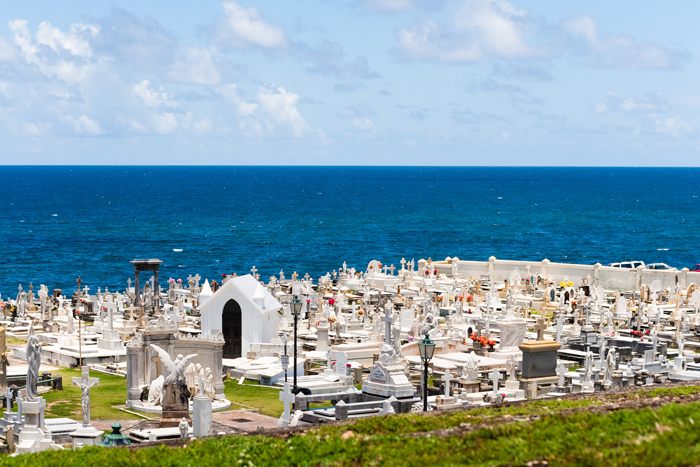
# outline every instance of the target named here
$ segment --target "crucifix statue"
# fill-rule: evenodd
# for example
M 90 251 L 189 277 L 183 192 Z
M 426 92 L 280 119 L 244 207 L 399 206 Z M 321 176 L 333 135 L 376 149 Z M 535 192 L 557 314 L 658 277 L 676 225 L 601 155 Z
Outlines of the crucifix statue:
M 72 379 L 72 384 L 81 388 L 82 393 L 81 398 L 83 413 L 83 427 L 90 427 L 90 389 L 94 386 L 99 385 L 99 378 L 89 378 L 89 367 L 83 365 L 82 370 L 82 374 L 80 378 L 74 377 Z

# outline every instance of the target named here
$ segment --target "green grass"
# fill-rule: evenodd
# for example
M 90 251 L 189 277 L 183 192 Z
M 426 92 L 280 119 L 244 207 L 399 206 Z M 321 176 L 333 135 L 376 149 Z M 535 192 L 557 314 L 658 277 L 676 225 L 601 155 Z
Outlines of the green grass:
M 183 466 L 195 465 L 248 466 L 358 466 L 373 465 L 396 466 L 431 466 L 458 465 L 462 466 L 523 465 L 532 460 L 547 460 L 551 465 L 620 466 L 658 466 L 695 465 L 700 463 L 700 431 L 693 425 L 700 422 L 700 403 L 680 404 L 672 403 L 658 409 L 624 410 L 607 413 L 578 412 L 570 415 L 555 415 L 525 423 L 515 422 L 442 436 L 412 436 L 403 434 L 403 422 L 395 429 L 377 434 L 364 434 L 356 430 L 357 425 L 334 426 L 311 430 L 285 440 L 261 436 L 233 436 L 192 441 L 186 449 L 174 449 L 163 446 L 141 450 L 86 448 L 78 452 L 60 451 L 3 459 L 7 466 L 60 465 L 64 467 L 92 465 L 106 466 L 121 465 L 150 467 L 154 465 Z M 422 424 L 421 419 L 442 417 L 424 417 L 420 415 L 403 415 L 376 418 L 404 420 Z M 345 441 L 340 436 L 349 430 L 356 434 Z
M 140 417 L 121 410 L 112 408 L 114 406 L 124 406 L 126 398 L 126 379 L 122 377 L 100 373 L 92 371 L 89 376 L 100 378 L 100 384 L 91 389 L 91 420 L 113 420 L 140 419 Z M 63 369 L 52 373 L 52 375 L 61 375 L 63 379 L 63 391 L 53 391 L 43 394 L 47 404 L 46 417 L 68 417 L 78 420 L 82 420 L 81 390 L 76 386 L 72 385 L 72 377 L 81 377 L 80 371 L 71 369 Z
M 256 382 L 247 382 L 240 386 L 236 380 L 228 380 L 224 382 L 224 393 L 227 399 L 232 402 L 232 409 L 248 409 L 250 408 L 259 409 L 261 414 L 277 418 L 282 414 L 284 405 L 279 399 L 279 388 L 261 386 Z

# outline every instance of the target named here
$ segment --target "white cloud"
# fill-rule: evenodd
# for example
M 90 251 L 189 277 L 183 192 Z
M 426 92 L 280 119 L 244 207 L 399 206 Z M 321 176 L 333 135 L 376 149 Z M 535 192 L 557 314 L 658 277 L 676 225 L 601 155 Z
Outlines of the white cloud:
M 536 59 L 549 60 L 567 56 L 577 59 L 583 58 L 596 67 L 647 68 L 665 69 L 678 67 L 690 55 L 682 51 L 674 51 L 654 43 L 641 43 L 626 35 L 604 35 L 599 33 L 594 19 L 587 15 L 580 15 L 558 24 L 548 23 L 532 18 L 525 10 L 516 8 L 507 0 L 464 0 L 450 16 L 450 21 L 441 24 L 424 17 L 409 27 L 399 29 L 396 33 L 398 45 L 394 52 L 402 58 L 466 63 L 498 59 L 511 60 L 514 64 L 523 59 Z M 510 69 L 500 63 L 499 68 Z
M 563 22 L 561 27 L 570 41 L 569 47 L 571 51 L 588 57 L 592 65 L 600 67 L 607 67 L 661 69 L 677 68 L 687 58 L 687 54 L 681 51 L 674 51 L 654 43 L 640 43 L 631 37 L 624 35 L 602 35 L 598 32 L 595 20 L 589 16 L 584 14 Z
M 52 27 L 49 22 L 43 21 L 39 26 L 36 35 L 37 43 L 48 46 L 58 53 L 64 50 L 70 51 L 73 55 L 85 58 L 92 57 L 92 51 L 88 42 L 84 38 L 85 35 L 93 37 L 99 33 L 99 27 L 92 25 L 85 25 L 81 23 L 72 24 L 70 34 L 62 33 L 58 28 Z
M 11 43 L 4 37 L 0 35 L 0 62 L 10 62 L 16 60 L 16 53 L 15 48 L 12 43 Z
M 362 132 L 374 133 L 375 129 L 375 125 L 370 119 L 366 118 L 354 118 L 353 123 L 356 129 Z
M 222 3 L 226 19 L 216 27 L 216 37 L 220 42 L 237 47 L 255 46 L 270 49 L 285 48 L 290 44 L 282 28 L 264 20 L 257 9 L 253 7 L 243 8 L 237 2 L 229 1 Z
M 671 136 L 677 139 L 692 135 L 694 133 L 692 127 L 681 119 L 680 117 L 672 117 L 674 118 L 659 119 L 655 119 L 655 129 L 657 133 Z
M 47 131 L 53 127 L 53 125 L 49 123 L 37 124 L 31 122 L 22 124 L 20 133 L 26 136 L 43 136 Z
M 164 90 L 163 86 L 159 86 L 158 90 L 151 89 L 151 84 L 149 80 L 144 80 L 133 86 L 133 94 L 151 108 L 155 108 L 163 106 L 171 108 L 176 108 L 179 104 L 174 100 L 172 95 Z
M 259 88 L 256 101 L 247 102 L 240 98 L 235 84 L 218 87 L 218 92 L 229 102 L 234 106 L 239 117 L 239 126 L 246 136 L 251 137 L 276 136 L 291 136 L 295 138 L 300 138 L 313 131 L 311 127 L 301 115 L 296 107 L 299 97 L 296 93 L 288 92 L 282 87 L 277 88 L 273 85 L 264 85 Z
M 490 57 L 515 58 L 530 57 L 540 55 L 539 51 L 527 44 L 525 38 L 528 31 L 534 28 L 534 24 L 525 11 L 517 9 L 505 0 L 469 0 L 452 16 L 453 27 L 438 24 L 430 20 L 423 20 L 412 27 L 399 30 L 396 34 L 400 45 L 400 54 L 408 58 L 435 60 L 453 62 L 471 62 L 483 60 Z
M 72 115 L 68 115 L 61 120 L 72 125 L 73 125 L 73 130 L 76 135 L 99 135 L 104 133 L 104 131 L 101 127 L 99 121 L 91 119 L 85 115 L 83 115 L 76 119 Z
M 296 107 L 299 97 L 296 93 L 286 92 L 284 88 L 277 88 L 264 86 L 259 89 L 258 96 L 261 110 L 267 114 L 277 125 L 287 126 L 291 128 L 295 138 L 299 138 L 312 129 L 300 114 Z
M 195 47 L 184 47 L 181 53 L 176 59 L 168 76 L 172 81 L 192 84 L 215 85 L 220 84 L 222 80 L 222 76 L 218 71 L 213 61 L 211 52 L 207 49 L 194 46 Z
M 149 132 L 148 128 L 139 121 L 134 119 L 129 119 L 129 123 L 132 129 L 138 133 L 144 134 L 148 134 Z
M 606 104 L 602 102 L 597 102 L 593 110 L 597 113 L 603 113 L 607 111 L 608 109 L 607 105 Z
M 94 74 L 98 67 L 90 59 L 92 52 L 85 37 L 93 37 L 98 34 L 99 30 L 96 26 L 79 24 L 74 24 L 71 28 L 71 34 L 65 34 L 45 21 L 41 23 L 36 35 L 37 43 L 33 43 L 26 20 L 19 19 L 8 22 L 8 26 L 14 34 L 14 44 L 19 47 L 23 59 L 28 63 L 36 65 L 43 75 L 65 81 L 69 86 L 85 82 Z M 65 57 L 64 51 L 70 52 L 70 57 Z
M 162 113 L 153 113 L 151 117 L 152 119 L 154 129 L 158 134 L 162 135 L 166 135 L 171 133 L 178 128 L 178 124 L 176 116 L 172 113 L 168 112 Z

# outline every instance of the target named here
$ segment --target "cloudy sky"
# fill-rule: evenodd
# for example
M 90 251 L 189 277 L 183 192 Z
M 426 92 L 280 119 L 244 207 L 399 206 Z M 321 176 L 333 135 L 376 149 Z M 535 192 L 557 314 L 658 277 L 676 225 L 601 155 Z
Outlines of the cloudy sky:
M 210 164 L 367 165 L 556 165 L 697 166 L 700 158 L 699 2 L 619 1 L 615 2 L 488 0 L 381 0 L 187 1 L 61 2 L 2 2 L 0 17 L 0 164 Z

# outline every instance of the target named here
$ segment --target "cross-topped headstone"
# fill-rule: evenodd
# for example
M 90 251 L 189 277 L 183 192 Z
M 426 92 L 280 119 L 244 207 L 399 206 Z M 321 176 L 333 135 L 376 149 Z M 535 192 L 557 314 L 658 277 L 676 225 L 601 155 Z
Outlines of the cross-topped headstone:
M 444 383 L 444 395 L 448 397 L 450 396 L 450 390 L 451 388 L 450 383 L 453 379 L 449 369 L 446 369 L 444 374 L 441 378 L 441 379 Z
M 87 285 L 85 287 L 84 285 L 83 291 L 85 296 L 87 297 L 89 295 L 88 293 L 90 289 Z
M 90 427 L 90 388 L 99 385 L 99 378 L 89 378 L 89 367 L 83 365 L 82 370 L 81 378 L 75 377 L 72 378 L 72 384 L 81 388 L 82 394 L 81 399 L 83 411 L 83 427 Z
M 388 268 L 391 273 L 392 277 L 394 274 L 394 272 L 396 268 L 395 268 L 394 264 L 391 264 L 389 268 Z
M 116 303 L 114 303 L 114 299 L 112 295 L 108 295 L 106 298 L 105 303 L 102 305 L 106 308 L 107 312 L 107 329 L 113 330 L 113 314 L 116 309 Z
M 284 389 L 280 393 L 279 398 L 284 404 L 284 411 L 282 417 L 285 423 L 289 423 L 291 419 L 290 417 L 291 411 L 291 406 L 295 401 L 295 395 L 291 392 L 290 382 L 284 382 Z
M 563 324 L 564 318 L 562 314 L 560 314 L 557 319 L 556 332 L 556 342 L 561 342 L 561 337 L 563 329 Z
M 391 330 L 392 324 L 394 320 L 390 306 L 385 306 L 385 315 L 381 319 L 385 324 L 385 344 L 392 346 Z
M 256 267 L 255 266 L 254 264 L 253 266 L 250 271 L 251 271 L 251 272 L 254 278 L 257 274 L 257 270 L 258 271 Z
M 296 271 L 294 271 L 291 277 L 292 277 L 293 282 L 297 282 L 296 281 L 298 277 L 298 275 Z
M 407 261 L 404 259 L 406 258 L 402 258 L 400 262 L 401 266 L 401 272 L 405 271 L 405 266 Z
M 308 282 L 311 277 L 307 272 L 304 276 L 304 279 Z
M 81 288 L 82 278 L 80 277 L 79 276 L 76 280 L 76 281 L 78 285 L 78 292 L 80 295 Z
M 497 394 L 499 385 L 499 381 L 501 378 L 501 374 L 499 369 L 494 368 L 490 375 L 490 377 L 493 381 L 493 394 Z
M 534 328 L 537 333 L 537 341 L 542 340 L 544 339 L 543 335 L 544 331 L 547 327 L 547 326 L 544 321 L 544 311 L 543 313 L 539 319 L 534 327 Z

